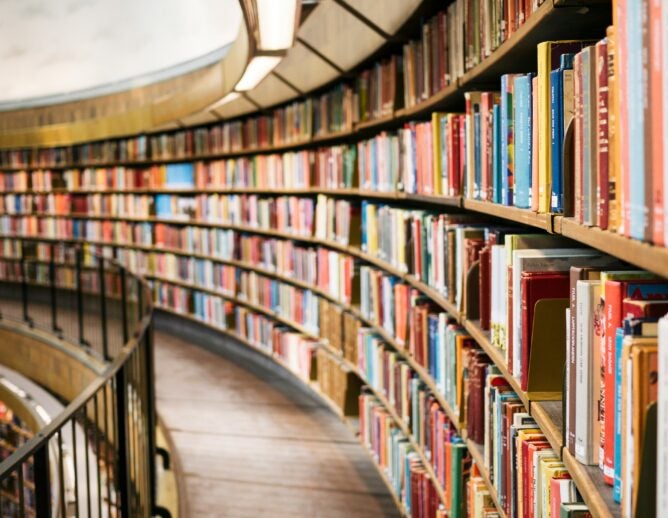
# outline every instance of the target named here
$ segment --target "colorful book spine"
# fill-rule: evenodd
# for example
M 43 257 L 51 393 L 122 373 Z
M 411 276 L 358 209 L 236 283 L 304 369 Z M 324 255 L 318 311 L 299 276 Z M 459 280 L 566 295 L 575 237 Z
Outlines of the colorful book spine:
M 647 13 L 643 13 L 647 0 L 626 2 L 626 43 L 628 51 L 628 65 L 626 70 L 628 89 L 624 99 L 628 107 L 629 181 L 627 185 L 629 196 L 629 225 L 625 232 L 631 238 L 642 240 L 647 236 L 649 227 L 648 216 L 649 211 L 646 196 L 646 184 L 651 185 L 651 177 L 647 174 L 652 172 L 647 163 L 652 158 L 647 156 L 646 141 L 649 137 L 646 133 L 645 119 L 647 104 L 647 49 L 646 45 L 647 31 Z
M 514 129 L 515 143 L 514 147 L 515 167 L 513 196 L 515 206 L 527 209 L 531 207 L 532 155 L 532 74 L 515 77 L 513 99 L 514 105 Z

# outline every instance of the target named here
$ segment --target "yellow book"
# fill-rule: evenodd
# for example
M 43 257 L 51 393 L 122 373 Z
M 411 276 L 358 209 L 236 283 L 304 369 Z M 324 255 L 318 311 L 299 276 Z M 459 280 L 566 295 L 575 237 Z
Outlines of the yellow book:
M 523 496 L 526 489 L 524 488 L 523 479 L 524 472 L 522 458 L 522 446 L 525 441 L 544 438 L 544 435 L 539 428 L 530 428 L 528 429 L 523 429 L 518 431 L 516 439 L 516 470 L 517 474 L 516 478 L 517 484 L 517 516 L 523 516 Z
M 561 461 L 548 461 L 544 459 L 541 463 L 541 481 L 542 487 L 538 489 L 542 499 L 542 515 L 546 518 L 560 518 L 558 517 L 552 517 L 551 508 L 551 480 L 556 477 L 560 477 L 569 473 L 565 466 Z
M 474 116 L 475 106 L 479 108 L 482 97 L 482 92 L 473 91 L 465 93 L 466 106 L 466 132 L 465 136 L 466 142 L 466 183 L 465 187 L 466 193 L 466 197 L 472 199 L 476 199 L 475 186 L 475 131 Z
M 537 50 L 538 60 L 537 58 L 538 121 L 538 212 L 550 212 L 552 165 L 551 140 L 551 105 L 550 72 L 559 67 L 560 58 L 562 54 L 578 52 L 589 43 L 575 40 L 566 40 L 564 41 L 550 41 L 539 43 Z

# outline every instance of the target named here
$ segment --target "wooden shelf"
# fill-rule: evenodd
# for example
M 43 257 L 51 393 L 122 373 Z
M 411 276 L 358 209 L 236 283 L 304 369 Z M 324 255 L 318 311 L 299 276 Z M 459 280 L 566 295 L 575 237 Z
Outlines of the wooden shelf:
M 569 452 L 567 449 L 563 449 L 563 461 L 586 503 L 592 515 L 598 518 L 621 518 L 621 507 L 614 502 L 612 495 L 612 487 L 607 485 L 603 481 L 603 476 L 598 466 L 586 466 L 577 461 Z
M 530 210 L 483 201 L 464 199 L 463 204 L 464 208 L 492 216 L 519 223 L 525 225 L 532 226 L 548 232 L 552 232 L 552 214 L 548 213 L 536 213 Z
M 562 401 L 532 401 L 530 405 L 530 413 L 546 437 L 555 453 L 560 454 L 563 446 L 563 429 L 564 424 L 562 406 Z
M 432 96 L 412 106 L 400 109 L 395 114 L 397 118 L 406 119 L 423 117 L 440 108 L 447 104 L 451 104 L 455 101 L 461 101 L 463 98 L 463 93 L 459 87 L 459 81 L 457 80 Z
M 628 238 L 619 234 L 592 227 L 587 227 L 580 225 L 570 218 L 558 218 L 557 228 L 563 236 L 573 239 L 611 255 L 629 263 L 662 276 L 668 277 L 668 248 L 661 247 Z

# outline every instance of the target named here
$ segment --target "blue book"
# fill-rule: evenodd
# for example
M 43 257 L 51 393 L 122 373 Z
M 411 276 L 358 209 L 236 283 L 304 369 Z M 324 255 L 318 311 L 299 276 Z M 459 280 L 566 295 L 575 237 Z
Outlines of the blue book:
M 531 207 L 532 163 L 532 74 L 515 77 L 513 99 L 515 105 L 514 116 L 514 134 L 515 138 L 514 157 L 514 165 L 515 171 L 514 175 L 515 185 L 513 193 L 515 206 L 527 209 Z
M 367 239 L 367 209 L 369 202 L 364 199 L 361 204 L 361 244 L 362 250 L 367 251 L 368 246 Z M 364 155 L 364 153 L 361 153 L 360 156 Z
M 428 317 L 428 326 L 429 332 L 428 336 L 429 350 L 428 352 L 429 356 L 429 372 L 434 379 L 437 379 L 437 362 L 436 364 L 438 345 L 438 315 L 434 314 L 430 314 Z
M 514 180 L 513 171 L 514 171 L 513 158 L 513 84 L 515 76 L 512 74 L 506 74 L 501 76 L 501 101 L 500 105 L 501 121 L 501 140 L 500 144 L 501 150 L 501 203 L 505 205 L 512 205 L 513 199 Z
M 624 334 L 623 328 L 617 328 L 615 338 L 615 380 L 614 395 L 615 399 L 614 410 L 614 471 L 613 498 L 615 502 L 621 503 L 621 494 L 622 444 L 622 436 L 621 432 L 622 426 L 622 354 Z
M 629 147 L 629 178 L 633 180 L 629 182 L 629 234 L 632 238 L 641 240 L 645 238 L 648 212 L 646 207 L 645 192 L 646 173 L 644 107 L 644 103 L 648 102 L 647 97 L 647 77 L 643 62 L 648 58 L 643 53 L 643 35 L 647 28 L 643 21 L 646 2 L 637 1 L 629 2 L 626 8 L 626 19 L 627 25 L 625 33 L 627 38 L 628 57 L 626 63 L 628 74 L 628 113 L 629 129 L 628 133 Z
M 551 72 L 550 78 L 551 98 L 551 150 L 552 164 L 551 183 L 552 187 L 551 198 L 551 211 L 557 213 L 563 213 L 563 199 L 564 181 L 563 158 L 564 128 L 564 70 L 572 70 L 574 54 L 570 53 L 566 53 L 561 55 L 559 68 Z
M 492 113 L 493 129 L 493 145 L 492 154 L 493 172 L 492 199 L 494 203 L 502 203 L 502 181 L 501 174 L 502 170 L 501 155 L 501 109 L 500 105 L 494 105 Z
M 178 164 L 168 164 L 166 167 L 166 186 L 173 188 L 190 188 L 194 187 L 194 168 L 192 163 L 180 163 Z
M 155 196 L 155 209 L 156 217 L 172 217 L 171 196 L 172 195 L 160 194 Z

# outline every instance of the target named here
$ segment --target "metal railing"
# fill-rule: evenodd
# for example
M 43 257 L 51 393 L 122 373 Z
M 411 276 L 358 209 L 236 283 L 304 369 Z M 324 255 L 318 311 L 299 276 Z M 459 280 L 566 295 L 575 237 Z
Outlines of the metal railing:
M 155 436 L 156 419 L 154 397 L 152 306 L 151 292 L 144 280 L 130 273 L 112 259 L 88 252 L 85 247 L 4 238 L 0 242 L 0 321 L 16 321 L 69 343 L 98 359 L 102 372 L 37 434 L 0 463 L 0 517 L 133 517 L 150 516 L 156 511 Z

